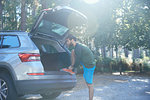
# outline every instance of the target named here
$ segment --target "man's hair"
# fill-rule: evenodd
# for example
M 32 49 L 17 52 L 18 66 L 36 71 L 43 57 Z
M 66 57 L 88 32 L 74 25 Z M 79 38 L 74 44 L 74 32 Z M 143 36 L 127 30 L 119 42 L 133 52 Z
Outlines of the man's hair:
M 67 39 L 71 40 L 74 39 L 72 40 L 76 41 L 76 37 L 71 34 L 69 34 L 67 38 Z

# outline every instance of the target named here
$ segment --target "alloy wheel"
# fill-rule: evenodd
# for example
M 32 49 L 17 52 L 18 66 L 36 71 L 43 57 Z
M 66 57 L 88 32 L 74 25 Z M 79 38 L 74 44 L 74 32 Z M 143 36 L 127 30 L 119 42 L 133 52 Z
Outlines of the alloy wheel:
M 2 79 L 0 79 L 0 100 L 6 100 L 6 99 L 8 95 L 8 87 L 6 82 Z

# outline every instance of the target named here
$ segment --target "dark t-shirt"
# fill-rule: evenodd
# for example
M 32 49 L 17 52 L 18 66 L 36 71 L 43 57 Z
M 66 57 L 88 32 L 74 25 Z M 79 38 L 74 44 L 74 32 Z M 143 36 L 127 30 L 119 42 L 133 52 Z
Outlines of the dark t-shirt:
M 86 66 L 84 67 L 91 68 L 95 66 L 95 64 L 94 56 L 91 50 L 85 45 L 77 43 L 74 49 L 75 55 L 75 66 L 74 64 L 75 67 L 79 66 L 80 63 L 84 64 Z

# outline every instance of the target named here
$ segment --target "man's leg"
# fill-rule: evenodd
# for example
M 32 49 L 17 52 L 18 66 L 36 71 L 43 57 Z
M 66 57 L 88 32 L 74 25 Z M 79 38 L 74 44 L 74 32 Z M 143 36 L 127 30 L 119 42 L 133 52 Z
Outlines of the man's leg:
M 90 84 L 86 83 L 89 89 L 89 100 L 93 100 L 94 91 L 93 84 Z
M 93 77 L 95 66 L 93 70 L 92 68 L 91 70 L 86 68 L 83 64 L 84 73 L 83 74 L 84 78 L 89 90 L 89 100 L 93 100 L 94 92 L 93 83 L 92 85 L 93 81 Z M 90 85 L 90 83 L 91 83 L 91 84 Z

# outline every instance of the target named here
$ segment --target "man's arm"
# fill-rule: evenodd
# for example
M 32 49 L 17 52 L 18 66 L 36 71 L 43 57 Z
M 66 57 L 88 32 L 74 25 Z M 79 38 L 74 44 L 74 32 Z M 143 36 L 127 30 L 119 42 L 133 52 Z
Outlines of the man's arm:
M 71 66 L 74 67 L 75 63 L 75 55 L 74 48 L 71 53 L 71 62 L 72 62 Z
M 69 69 L 73 69 L 74 67 L 78 67 L 80 64 L 82 55 L 81 50 L 81 48 L 76 48 L 78 49 L 73 50 L 75 49 L 72 50 L 71 55 L 71 65 Z
M 75 55 L 74 48 L 71 52 L 71 66 L 69 66 L 69 70 L 70 68 L 72 70 L 75 64 Z

